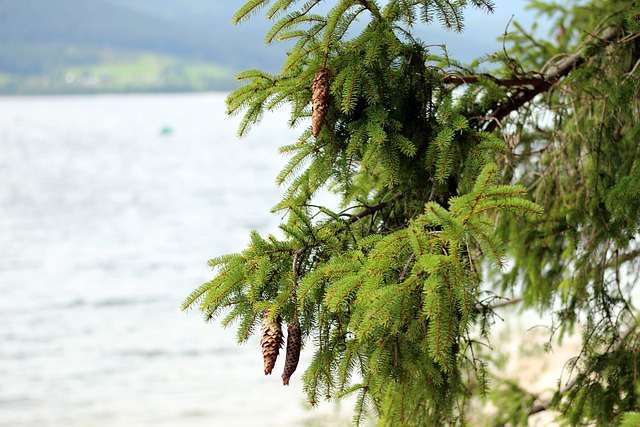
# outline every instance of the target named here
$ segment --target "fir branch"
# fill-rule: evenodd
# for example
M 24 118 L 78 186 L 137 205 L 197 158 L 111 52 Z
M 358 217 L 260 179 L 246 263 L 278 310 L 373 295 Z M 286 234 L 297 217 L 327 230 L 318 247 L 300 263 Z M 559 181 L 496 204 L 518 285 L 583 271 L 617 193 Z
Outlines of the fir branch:
M 489 0 L 340 0 L 310 16 L 310 8 L 320 0 L 247 0 L 238 20 L 269 4 L 269 18 L 277 17 L 268 40 L 292 39 L 296 41 L 278 75 L 251 70 L 240 75 L 245 84 L 228 97 L 228 112 L 246 112 L 240 130 L 256 123 L 265 111 L 290 104 L 292 125 L 311 116 L 315 76 L 323 69 L 327 77 L 322 131 L 306 130 L 298 142 L 281 149 L 291 157 L 277 181 L 289 185 L 275 211 L 284 210 L 281 239 L 252 234 L 249 246 L 241 253 L 212 260 L 215 278 L 188 296 L 185 306 L 198 302 L 208 318 L 230 309 L 222 324 L 238 321 L 238 339 L 246 340 L 265 310 L 287 321 L 297 319 L 299 337 L 311 337 L 316 352 L 302 380 L 310 402 L 338 397 L 352 388 L 351 377 L 362 381 L 359 412 L 365 404 L 375 411 L 380 425 L 429 425 L 464 424 L 470 398 L 476 391 L 472 371 L 484 390 L 482 354 L 475 354 L 468 333 L 479 326 L 485 338 L 495 311 L 524 301 L 549 309 L 561 294 L 563 328 L 569 328 L 586 313 L 588 323 L 585 353 L 587 371 L 605 344 L 614 343 L 624 327 L 617 317 L 634 309 L 623 305 L 625 284 L 619 266 L 638 257 L 632 239 L 637 235 L 640 185 L 637 79 L 628 78 L 637 68 L 639 52 L 631 33 L 636 30 L 633 0 L 605 0 L 562 10 L 563 18 L 575 18 L 575 28 L 619 28 L 587 37 L 576 31 L 553 42 L 537 42 L 533 34 L 510 33 L 504 38 L 514 43 L 501 70 L 494 75 L 472 72 L 449 58 L 435 58 L 416 37 L 411 27 L 420 20 L 440 20 L 447 28 L 462 29 L 465 5 L 491 10 Z M 607 355 L 608 369 L 626 380 L 605 376 L 613 404 L 604 409 L 594 400 L 584 409 L 570 409 L 567 421 L 613 419 L 622 411 L 636 410 L 637 394 L 627 375 L 634 361 L 617 370 L 617 355 Z M 479 299 L 485 266 L 499 268 L 509 253 L 515 267 L 503 276 L 503 291 L 522 290 L 522 296 L 509 300 Z M 345 210 L 335 213 L 313 200 L 321 188 L 337 193 Z M 513 387 L 517 416 L 525 419 L 527 410 L 543 403 Z M 549 406 L 585 405 L 575 385 Z M 517 126 L 505 127 L 511 134 L 507 143 L 494 131 L 513 110 L 519 113 Z M 539 105 L 553 112 L 553 124 L 542 125 L 535 111 Z M 572 55 L 560 55 L 578 36 L 585 44 Z M 461 73 L 446 73 L 429 63 L 446 61 Z M 363 10 L 371 14 L 363 25 L 352 25 Z M 536 5 L 555 13 L 560 7 L 535 0 Z M 579 382 L 598 385 L 586 372 Z M 602 24 L 595 27 L 593 16 L 603 16 Z M 544 92 L 551 96 L 533 104 Z M 595 400 L 605 393 L 595 390 Z

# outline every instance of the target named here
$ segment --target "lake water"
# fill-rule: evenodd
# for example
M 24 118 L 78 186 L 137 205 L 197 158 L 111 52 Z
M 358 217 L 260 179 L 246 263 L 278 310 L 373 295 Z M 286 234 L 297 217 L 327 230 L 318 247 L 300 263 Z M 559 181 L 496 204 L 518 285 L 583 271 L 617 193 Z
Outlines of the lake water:
M 280 219 L 268 213 L 281 195 L 273 180 L 285 160 L 277 152 L 277 146 L 294 142 L 298 133 L 287 128 L 285 112 L 267 116 L 262 125 L 242 141 L 234 137 L 238 120 L 225 117 L 224 94 L 17 98 L 0 98 L 0 426 L 254 426 L 341 425 L 345 412 L 328 405 L 310 412 L 305 409 L 299 371 L 288 388 L 281 385 L 279 375 L 263 377 L 261 357 L 256 338 L 241 347 L 235 343 L 234 330 L 203 322 L 199 312 L 181 313 L 178 307 L 187 293 L 211 276 L 205 261 L 214 256 L 244 248 L 250 230 L 273 231 Z

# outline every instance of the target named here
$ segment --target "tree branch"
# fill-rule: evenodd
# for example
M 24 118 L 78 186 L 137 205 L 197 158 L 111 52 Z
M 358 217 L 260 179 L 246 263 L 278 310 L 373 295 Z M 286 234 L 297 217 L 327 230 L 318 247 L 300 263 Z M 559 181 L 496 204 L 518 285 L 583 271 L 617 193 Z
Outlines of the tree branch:
M 510 299 L 490 305 L 489 308 L 493 310 L 510 306 L 518 304 L 522 302 L 524 300 L 520 297 L 517 297 Z
M 367 207 L 361 211 L 351 216 L 348 221 L 350 223 L 354 223 L 385 208 L 390 202 L 382 202 L 373 206 Z
M 528 414 L 530 416 L 551 409 L 552 398 L 538 403 L 531 407 Z M 638 327 L 637 321 L 633 326 L 628 329 L 620 338 L 620 339 L 616 344 L 613 349 L 607 350 L 605 354 L 611 351 L 616 351 L 620 349 L 623 345 L 626 340 Z M 573 388 L 578 382 L 579 375 L 578 375 L 562 387 L 557 393 L 561 395 L 567 392 Z
M 616 267 L 626 262 L 634 260 L 640 256 L 640 249 L 636 249 L 626 253 L 618 255 L 618 256 L 610 261 L 606 266 L 608 268 Z
M 359 0 L 358 3 L 359 3 L 373 15 L 376 19 L 381 20 L 383 19 L 380 11 L 376 5 L 368 0 Z
M 499 309 L 508 307 L 519 304 L 524 300 L 520 297 L 515 297 L 510 299 L 506 298 L 501 298 L 500 297 L 501 301 L 492 303 L 478 302 L 475 307 L 478 312 L 494 311 Z
M 401 194 L 397 194 L 390 199 L 390 200 L 382 202 L 376 205 L 367 207 L 355 214 L 351 215 L 347 223 L 354 223 L 385 208 L 392 202 L 399 198 Z
M 488 80 L 501 86 L 510 87 L 531 86 L 536 87 L 546 85 L 547 83 L 543 77 L 518 77 L 506 79 L 497 78 L 488 74 L 474 74 L 468 75 L 448 74 L 443 77 L 442 82 L 446 84 L 452 84 L 457 86 L 465 84 L 472 84 L 477 83 L 483 80 Z
M 496 105 L 491 114 L 488 115 L 484 122 L 484 128 L 488 131 L 493 131 L 500 124 L 502 120 L 512 112 L 517 110 L 540 94 L 546 92 L 550 89 L 560 80 L 569 74 L 575 69 L 585 63 L 587 59 L 586 55 L 589 48 L 595 46 L 603 46 L 613 42 L 618 34 L 618 28 L 613 27 L 609 27 L 602 31 L 598 37 L 591 36 L 588 43 L 574 53 L 565 57 L 554 65 L 546 72 L 541 76 L 541 82 L 530 88 L 524 88 L 519 90 L 509 97 Z

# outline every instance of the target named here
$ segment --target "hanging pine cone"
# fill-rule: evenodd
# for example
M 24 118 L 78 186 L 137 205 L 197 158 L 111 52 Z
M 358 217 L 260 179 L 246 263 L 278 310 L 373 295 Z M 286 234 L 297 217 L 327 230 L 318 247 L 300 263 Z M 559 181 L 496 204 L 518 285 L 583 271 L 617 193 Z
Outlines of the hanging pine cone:
M 272 321 L 269 317 L 268 312 L 265 312 L 262 322 L 261 335 L 260 343 L 263 355 L 264 367 L 265 376 L 271 374 L 278 356 L 279 350 L 281 348 L 283 341 L 280 318 L 277 318 L 276 321 Z
M 312 101 L 312 131 L 314 136 L 317 137 L 320 132 L 322 126 L 328 109 L 329 97 L 329 78 L 330 74 L 328 68 L 322 68 L 316 72 L 312 87 L 313 92 Z
M 284 370 L 282 375 L 283 385 L 288 385 L 290 377 L 296 370 L 299 360 L 301 348 L 301 332 L 299 323 L 296 317 L 288 326 L 288 330 L 285 363 Z

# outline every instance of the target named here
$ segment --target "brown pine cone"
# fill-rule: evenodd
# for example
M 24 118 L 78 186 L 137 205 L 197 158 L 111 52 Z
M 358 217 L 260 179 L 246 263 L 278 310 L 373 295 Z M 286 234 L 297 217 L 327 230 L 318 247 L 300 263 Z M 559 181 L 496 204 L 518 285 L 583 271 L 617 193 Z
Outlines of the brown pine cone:
M 299 360 L 301 349 L 301 332 L 299 323 L 296 317 L 288 326 L 288 330 L 285 363 L 284 370 L 282 375 L 283 385 L 288 385 L 290 377 L 296 370 Z
M 330 73 L 327 68 L 321 68 L 316 74 L 313 82 L 312 89 L 313 93 L 312 98 L 312 133 L 316 138 L 319 134 L 321 129 L 328 109 L 329 101 L 329 81 Z
M 264 365 L 264 371 L 265 375 L 271 374 L 277 359 L 279 351 L 282 345 L 283 341 L 281 326 L 281 321 L 279 317 L 274 321 L 270 320 L 268 313 L 265 311 L 262 323 L 260 344 L 262 350 Z

